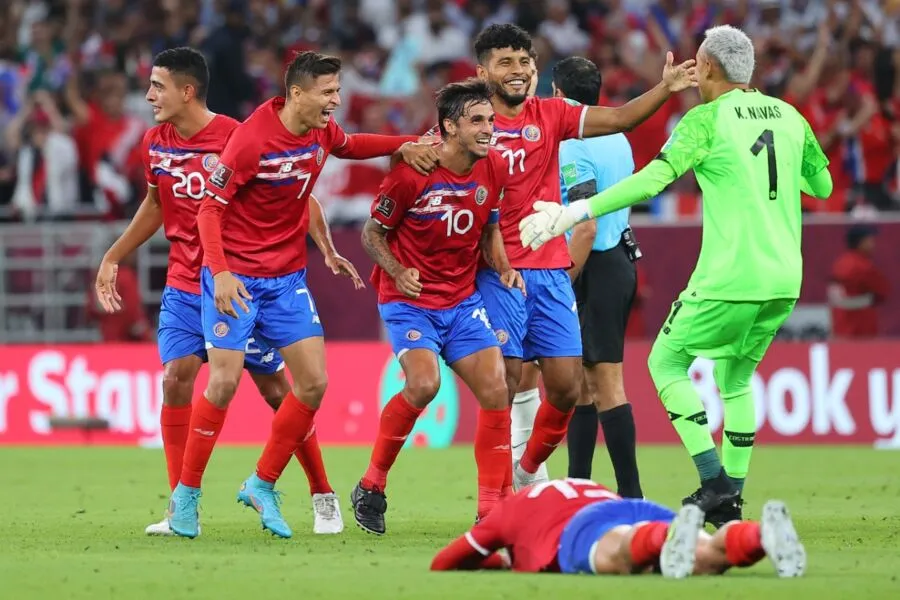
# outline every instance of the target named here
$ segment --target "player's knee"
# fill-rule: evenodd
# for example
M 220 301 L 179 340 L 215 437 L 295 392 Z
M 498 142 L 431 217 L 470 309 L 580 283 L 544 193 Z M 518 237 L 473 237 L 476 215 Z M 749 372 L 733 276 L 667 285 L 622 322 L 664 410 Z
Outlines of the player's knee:
M 240 379 L 240 370 L 236 373 L 222 372 L 217 372 L 211 373 L 206 392 L 207 399 L 216 406 L 223 407 L 227 406 L 233 398 L 237 390 Z
M 320 406 L 323 397 L 327 388 L 328 382 L 327 374 L 323 373 L 316 376 L 307 377 L 302 381 L 296 381 L 293 383 L 292 390 L 295 396 L 309 406 L 316 409 Z
M 479 392 L 478 399 L 482 408 L 489 410 L 502 410 L 508 406 L 509 398 L 509 389 L 505 377 L 500 374 L 490 380 Z
M 163 389 L 163 403 L 167 406 L 186 406 L 191 403 L 192 399 L 195 376 L 191 375 L 186 376 L 175 371 L 171 371 L 167 370 L 164 374 L 162 383 Z
M 428 375 L 420 375 L 411 379 L 407 379 L 404 394 L 412 405 L 418 408 L 424 408 L 435 398 L 439 390 L 440 384 L 439 377 L 435 377 Z
M 583 374 L 580 369 L 576 372 L 572 373 L 570 376 L 550 378 L 545 376 L 546 399 L 557 409 L 566 412 L 572 410 L 577 404 L 581 396 Z
M 660 392 L 671 383 L 678 379 L 687 377 L 687 374 L 690 364 L 682 364 L 671 351 L 666 348 L 659 343 L 655 343 L 652 348 L 647 360 L 648 370 L 658 392 Z

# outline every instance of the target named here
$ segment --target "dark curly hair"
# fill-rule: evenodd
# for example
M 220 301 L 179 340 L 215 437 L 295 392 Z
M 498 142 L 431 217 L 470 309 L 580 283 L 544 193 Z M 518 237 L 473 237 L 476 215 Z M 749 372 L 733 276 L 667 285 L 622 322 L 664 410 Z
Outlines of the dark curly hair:
M 477 60 L 480 64 L 485 65 L 493 50 L 498 49 L 511 48 L 515 50 L 524 50 L 530 53 L 532 49 L 532 40 L 530 35 L 522 28 L 514 24 L 494 24 L 480 32 L 474 42 L 474 52 Z

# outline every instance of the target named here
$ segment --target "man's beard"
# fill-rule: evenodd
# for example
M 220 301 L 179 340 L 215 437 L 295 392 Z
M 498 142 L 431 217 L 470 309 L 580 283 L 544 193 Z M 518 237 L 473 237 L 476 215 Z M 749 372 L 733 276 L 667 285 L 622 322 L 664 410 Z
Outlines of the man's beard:
M 527 98 L 527 91 L 520 95 L 512 95 L 505 91 L 502 85 L 494 83 L 491 85 L 492 93 L 502 99 L 504 103 L 511 107 L 516 107 L 523 103 Z

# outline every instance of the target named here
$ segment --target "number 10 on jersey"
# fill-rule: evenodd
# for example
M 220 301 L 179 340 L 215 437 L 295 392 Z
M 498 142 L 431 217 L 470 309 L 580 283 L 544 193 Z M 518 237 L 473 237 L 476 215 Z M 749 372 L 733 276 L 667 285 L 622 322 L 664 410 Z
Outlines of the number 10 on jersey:
M 474 223 L 474 216 L 471 210 L 467 209 L 456 209 L 455 211 L 453 206 L 448 206 L 440 218 L 440 221 L 447 221 L 447 227 L 446 234 L 448 238 L 453 234 L 464 235 L 471 229 Z

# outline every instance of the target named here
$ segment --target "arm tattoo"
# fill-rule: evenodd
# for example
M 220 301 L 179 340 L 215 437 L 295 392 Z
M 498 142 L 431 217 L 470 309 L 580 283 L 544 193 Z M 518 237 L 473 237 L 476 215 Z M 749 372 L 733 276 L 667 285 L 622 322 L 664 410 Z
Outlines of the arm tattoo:
M 510 269 L 510 266 L 506 255 L 502 237 L 498 224 L 495 223 L 486 225 L 482 233 L 480 244 L 483 256 L 487 265 L 492 269 L 501 274 Z
M 396 259 L 388 245 L 386 239 L 387 229 L 371 218 L 365 223 L 362 233 L 362 244 L 369 257 L 379 266 L 392 277 L 395 277 L 406 268 Z

